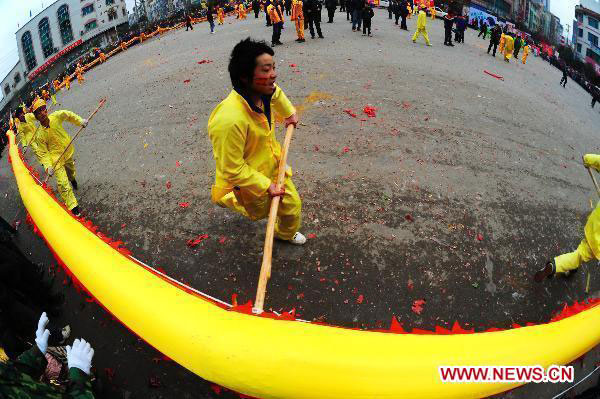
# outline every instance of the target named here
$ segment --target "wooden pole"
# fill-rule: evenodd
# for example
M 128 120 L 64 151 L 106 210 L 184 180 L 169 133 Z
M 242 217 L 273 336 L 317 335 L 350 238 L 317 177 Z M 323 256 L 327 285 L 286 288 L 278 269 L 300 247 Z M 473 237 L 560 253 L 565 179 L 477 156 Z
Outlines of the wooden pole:
M 600 188 L 597 182 L 593 173 L 589 167 L 586 167 L 586 168 L 589 173 L 595 187 L 598 195 L 600 198 Z
M 54 163 L 52 167 L 52 170 L 54 170 L 56 166 L 64 155 L 69 147 L 71 146 L 74 141 L 78 136 L 83 129 L 85 127 L 81 126 L 75 135 L 71 140 L 59 157 Z M 87 120 L 90 121 L 93 117 L 105 103 L 107 99 L 101 99 L 98 106 L 89 116 Z M 50 176 L 47 171 L 44 181 L 45 184 Z
M 272 198 L 267 225 L 266 235 L 265 239 L 261 269 L 258 284 L 256 297 L 252 313 L 259 314 L 263 312 L 267 283 L 271 275 L 272 257 L 275 224 L 281 196 Z M 294 125 L 288 125 L 281 154 L 276 185 L 277 189 L 281 189 L 284 185 L 286 167 L 287 163 L 287 157 L 289 148 L 293 134 L 294 129 Z

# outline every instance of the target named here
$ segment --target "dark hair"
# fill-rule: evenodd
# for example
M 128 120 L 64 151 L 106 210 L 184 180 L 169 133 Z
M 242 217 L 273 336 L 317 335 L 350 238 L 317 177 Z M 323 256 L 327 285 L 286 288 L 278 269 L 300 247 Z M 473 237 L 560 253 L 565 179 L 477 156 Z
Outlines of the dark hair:
M 24 112 L 23 108 L 19 105 L 19 107 L 18 105 L 15 111 L 15 117 L 19 117 L 20 115 L 24 114 Z
M 241 79 L 245 77 L 248 81 L 252 80 L 255 67 L 256 67 L 256 58 L 265 53 L 273 56 L 275 51 L 264 41 L 256 41 L 248 37 L 237 44 L 232 50 L 228 68 L 232 84 L 235 89 L 244 89 L 245 85 Z

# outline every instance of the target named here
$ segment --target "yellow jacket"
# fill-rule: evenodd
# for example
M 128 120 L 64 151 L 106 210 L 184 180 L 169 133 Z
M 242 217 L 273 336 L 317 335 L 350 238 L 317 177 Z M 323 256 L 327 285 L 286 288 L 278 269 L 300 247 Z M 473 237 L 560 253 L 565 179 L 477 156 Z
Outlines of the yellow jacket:
M 17 126 L 17 136 L 20 141 L 21 145 L 24 147 L 35 143 L 31 143 L 31 140 L 36 129 L 35 123 L 36 119 L 33 113 L 25 113 L 25 122 L 20 121 L 16 117 L 15 119 Z
M 427 17 L 425 11 L 421 10 L 419 13 L 417 23 L 417 28 L 418 30 L 422 30 L 426 29 Z
M 509 59 L 512 55 L 514 50 L 514 39 L 513 37 L 509 35 L 505 35 L 504 53 Z
M 208 133 L 212 143 L 216 169 L 215 183 L 211 192 L 212 201 L 216 203 L 225 195 L 237 188 L 244 202 L 250 203 L 265 195 L 270 185 L 275 181 L 281 152 L 281 147 L 275 135 L 275 119 L 273 113 L 285 118 L 289 117 L 296 112 L 295 108 L 280 88 L 277 86 L 269 101 L 270 124 L 266 114 L 250 104 L 244 97 L 234 90 L 214 109 L 209 118 L 208 125 Z M 288 174 L 292 175 L 289 169 Z
M 48 129 L 40 125 L 36 137 L 36 143 L 40 157 L 40 162 L 46 169 L 52 166 L 56 162 L 72 139 L 62 125 L 65 120 L 77 126 L 81 126 L 83 119 L 73 112 L 65 110 L 60 110 L 52 113 L 48 116 L 50 121 Z M 74 153 L 74 148 L 72 144 L 62 157 L 60 163 L 56 165 L 56 168 L 63 166 L 65 161 L 72 157 Z
M 284 22 L 283 17 L 283 13 L 280 7 L 272 4 L 267 7 L 267 12 L 273 24 L 281 22 Z

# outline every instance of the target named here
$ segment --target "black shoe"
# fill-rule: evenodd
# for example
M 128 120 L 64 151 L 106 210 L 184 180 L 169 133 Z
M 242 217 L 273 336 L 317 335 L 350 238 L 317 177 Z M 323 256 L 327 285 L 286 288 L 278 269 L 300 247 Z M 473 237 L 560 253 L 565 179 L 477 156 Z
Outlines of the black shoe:
M 74 216 L 79 217 L 81 216 L 81 214 L 79 206 L 77 206 L 73 208 L 72 207 L 71 212 Z
M 312 39 L 315 39 L 315 36 L 311 36 Z
M 548 261 L 545 266 L 534 275 L 534 280 L 539 283 L 541 283 L 544 279 L 552 277 L 556 272 L 555 267 L 552 261 Z
M 299 39 L 298 42 L 300 43 L 304 43 L 305 41 L 305 39 Z
M 74 190 L 77 191 L 78 189 L 78 185 L 76 180 L 75 179 L 71 181 L 71 184 Z
M 453 43 L 449 43 L 448 46 L 450 46 L 454 47 L 454 44 Z
M 324 36 L 323 35 L 319 35 L 319 38 L 324 39 Z
M 276 44 L 279 45 L 283 45 L 283 43 L 279 41 L 277 41 Z

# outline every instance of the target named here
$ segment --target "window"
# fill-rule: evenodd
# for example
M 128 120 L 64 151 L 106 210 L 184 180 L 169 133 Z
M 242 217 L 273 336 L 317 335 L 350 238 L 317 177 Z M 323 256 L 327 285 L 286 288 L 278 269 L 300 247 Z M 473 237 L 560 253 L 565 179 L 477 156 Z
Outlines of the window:
M 114 4 L 115 2 L 115 0 L 106 0 L 106 2 L 105 2 L 107 6 L 110 5 Z
M 590 17 L 588 17 L 588 22 L 589 26 L 594 27 L 592 28 L 598 29 L 599 25 L 599 21 L 594 18 Z
M 111 21 L 114 19 L 117 19 L 118 17 L 117 11 L 113 8 L 110 8 L 107 13 L 108 15 L 108 20 Z
M 578 28 L 578 37 L 583 37 L 583 30 L 582 28 Z
M 94 6 L 93 4 L 89 4 L 82 8 L 82 16 L 84 16 L 93 12 L 94 12 Z
M 85 24 L 84 29 L 85 27 L 85 32 L 87 32 L 96 28 L 97 26 L 97 21 L 95 20 L 93 20 Z
M 588 41 L 593 45 L 597 47 L 598 47 L 598 37 L 595 35 L 589 32 L 588 33 Z
M 580 53 L 581 53 L 582 49 L 582 46 L 579 42 L 577 45 L 577 52 Z
M 40 40 L 43 52 L 45 58 L 47 58 L 54 53 L 54 48 L 52 39 L 50 31 L 49 21 L 47 17 L 41 20 L 38 25 L 39 33 Z
M 65 4 L 58 8 L 57 15 L 58 23 L 62 41 L 63 45 L 67 45 L 69 43 L 73 40 L 73 34 L 70 19 L 68 6 Z
M 20 82 L 21 78 L 20 74 L 21 73 L 17 72 L 14 77 L 14 82 L 16 86 L 19 82 Z
M 37 63 L 34 49 L 32 43 L 32 38 L 31 33 L 28 31 L 23 34 L 21 39 L 23 51 L 26 63 L 28 70 L 32 70 L 36 67 Z
M 9 84 L 5 84 L 4 89 L 4 91 L 5 95 L 9 95 L 11 91 L 10 86 Z

